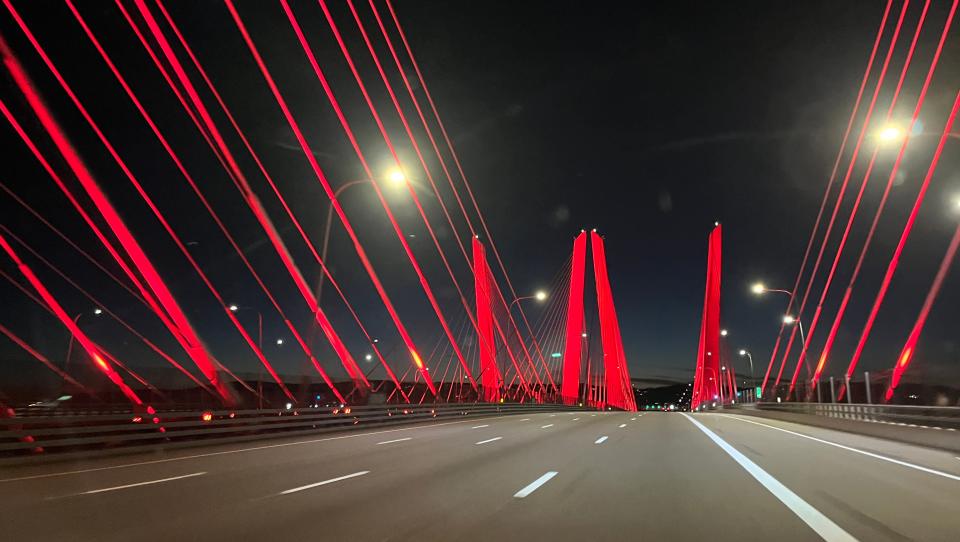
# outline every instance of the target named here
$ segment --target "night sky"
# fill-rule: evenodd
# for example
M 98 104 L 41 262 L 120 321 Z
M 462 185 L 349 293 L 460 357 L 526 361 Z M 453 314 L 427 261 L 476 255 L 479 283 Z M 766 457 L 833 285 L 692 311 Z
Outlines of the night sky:
M 730 349 L 751 349 L 760 377 L 766 366 L 788 298 L 773 294 L 757 299 L 748 289 L 758 279 L 774 288 L 792 288 L 886 2 L 619 3 L 575 2 L 446 2 L 397 0 L 395 7 L 519 296 L 547 287 L 562 273 L 578 231 L 595 227 L 605 237 L 610 277 L 631 374 L 643 381 L 692 380 L 703 300 L 708 232 L 718 220 L 724 227 L 722 319 Z M 243 325 L 255 330 L 255 311 L 264 312 L 266 352 L 284 374 L 300 375 L 309 369 L 294 344 L 272 345 L 286 329 L 113 78 L 66 7 L 54 2 L 14 2 L 29 26 L 225 298 L 240 305 Z M 168 7 L 311 238 L 319 246 L 329 204 L 225 8 L 219 2 L 171 2 Z M 307 331 L 310 314 L 241 198 L 112 2 L 76 2 L 80 10 L 292 320 Z M 256 372 L 256 362 L 175 247 L 46 69 L 6 10 L 0 10 L 0 32 L 27 69 L 84 159 L 160 269 L 212 351 L 235 371 Z M 953 28 L 836 343 L 827 375 L 839 375 L 846 366 L 960 84 L 960 37 Z M 955 127 L 860 366 L 870 371 L 893 366 L 959 218 L 960 150 Z M 236 5 L 334 188 L 365 176 L 279 5 L 247 0 Z M 439 326 L 373 192 L 359 186 L 344 193 L 343 206 L 420 349 L 429 353 L 443 338 Z M 179 359 L 185 359 L 157 320 L 3 193 L 0 197 L 2 223 Z M 433 223 L 458 278 L 470 296 L 472 280 L 345 4 L 331 2 L 331 10 Z M 294 1 L 292 6 L 376 174 L 389 168 L 391 159 L 316 2 Z M 117 268 L 5 122 L 3 183 L 111 269 Z M 935 304 L 908 377 L 931 382 L 960 382 L 960 277 L 954 268 Z M 391 350 L 401 344 L 346 235 L 335 219 L 328 262 L 366 326 Z M 468 325 L 455 290 L 409 197 L 384 188 L 402 227 L 455 329 Z M 810 356 L 819 354 L 897 152 L 882 150 L 839 267 Z M 58 323 L 3 280 L 0 322 L 61 364 L 69 335 Z M 215 117 L 308 282 L 316 283 L 319 269 L 220 112 Z M 934 1 L 893 116 L 904 125 L 909 121 L 950 4 Z M 82 328 L 134 367 L 159 367 L 163 363 L 108 319 L 84 316 Z M 885 114 L 922 6 L 910 5 L 874 117 Z M 866 164 L 860 158 L 804 316 L 811 315 Z M 321 302 L 356 357 L 363 358 L 365 340 L 327 284 Z M 417 119 L 367 3 L 356 4 L 409 118 Z M 4 337 L 0 342 L 3 381 L 34 377 L 38 364 Z M 46 151 L 55 152 L 7 75 L 3 77 L 0 96 Z M 22 254 L 72 315 L 93 306 L 35 259 Z M 469 241 L 465 223 L 431 150 L 427 159 L 464 242 Z M 339 375 L 332 352 L 319 337 L 315 343 L 329 370 Z M 0 270 L 21 278 L 5 255 Z M 425 152 L 430 144 L 416 122 L 415 133 Z M 527 313 L 536 320 L 544 309 L 530 303 Z M 878 67 L 889 41 L 887 30 L 878 55 Z M 863 155 L 877 142 L 868 136 Z M 863 106 L 875 87 L 871 77 Z

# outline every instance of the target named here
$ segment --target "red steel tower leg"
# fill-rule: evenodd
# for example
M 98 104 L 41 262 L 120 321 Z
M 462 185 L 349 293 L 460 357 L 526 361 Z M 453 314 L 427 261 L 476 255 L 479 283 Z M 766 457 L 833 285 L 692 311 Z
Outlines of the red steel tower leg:
M 484 246 L 478 239 L 473 238 L 473 259 L 474 267 L 478 338 L 480 358 L 482 397 L 486 402 L 498 402 L 500 398 L 500 384 L 501 380 L 495 359 L 494 344 L 494 326 L 491 299 L 491 287 Z
M 563 368 L 561 388 L 561 394 L 564 404 L 572 405 L 577 401 L 579 394 L 579 381 L 581 369 L 581 356 L 583 339 L 582 334 L 584 315 L 584 287 L 586 244 L 586 232 L 581 232 L 574 241 L 566 323 L 566 340 L 563 358 Z
M 715 396 L 719 396 L 720 363 L 719 337 L 720 295 L 721 271 L 721 249 L 722 227 L 718 224 L 709 235 L 707 275 L 703 316 L 692 402 L 690 408 L 696 408 L 703 403 L 713 401 Z

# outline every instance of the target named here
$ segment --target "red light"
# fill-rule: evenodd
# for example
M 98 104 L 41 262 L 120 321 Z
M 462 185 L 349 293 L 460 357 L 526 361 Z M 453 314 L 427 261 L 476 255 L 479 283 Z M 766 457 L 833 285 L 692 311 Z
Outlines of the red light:
M 155 409 L 151 406 L 147 406 L 146 412 L 149 414 L 154 414 L 156 413 Z
M 142 417 L 140 416 L 136 416 L 132 418 L 132 422 L 135 423 L 141 423 L 142 421 Z
M 235 419 L 235 414 L 236 413 L 232 412 L 229 414 L 229 418 L 233 419 L 234 417 Z
M 152 420 L 154 424 L 158 424 L 160 421 L 159 417 L 154 417 Z
M 213 414 L 210 412 L 203 412 L 201 417 L 202 421 L 206 422 L 210 422 L 213 418 Z

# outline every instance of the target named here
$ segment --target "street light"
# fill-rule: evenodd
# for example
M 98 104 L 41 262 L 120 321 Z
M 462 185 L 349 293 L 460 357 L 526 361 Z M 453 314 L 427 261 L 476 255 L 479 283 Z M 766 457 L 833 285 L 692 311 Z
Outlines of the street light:
M 284 340 L 282 338 L 278 338 L 276 341 L 277 346 L 278 345 L 282 345 L 284 344 Z
M 755 383 L 754 370 L 752 356 L 750 352 L 745 349 L 740 349 L 738 354 L 742 357 L 747 357 L 749 362 L 751 377 L 751 383 L 752 387 Z
M 751 290 L 754 294 L 759 295 L 769 292 L 783 293 L 789 295 L 793 295 L 791 291 L 783 289 L 775 289 L 767 288 L 763 282 L 757 282 L 751 286 Z
M 334 207 L 331 201 L 328 211 L 326 219 L 320 258 L 325 264 L 328 252 L 330 232 L 331 232 Z M 395 185 L 402 185 L 406 183 L 407 178 L 399 166 L 386 171 L 386 180 Z M 337 188 L 334 193 L 333 199 L 339 200 L 340 195 L 347 189 L 354 186 L 363 185 L 369 185 L 373 182 L 369 179 L 357 179 L 347 182 Z M 316 297 L 319 303 L 325 278 L 325 273 L 321 273 L 318 282 Z
M 512 309 L 512 307 L 520 301 L 525 300 L 533 299 L 539 302 L 543 302 L 547 299 L 548 295 L 545 291 L 539 289 L 534 295 L 517 297 L 512 301 L 508 307 L 508 311 Z
M 726 337 L 728 334 L 728 330 L 724 329 L 723 328 L 720 332 L 720 334 L 722 337 Z
M 103 313 L 102 309 L 98 307 L 99 308 L 94 308 L 93 312 L 95 315 L 99 315 Z
M 902 130 L 896 126 L 892 125 L 888 125 L 881 129 L 878 134 L 879 140 L 883 143 L 893 143 L 899 141 L 903 138 Z
M 797 318 L 793 316 L 788 314 L 783 317 L 783 323 L 787 325 L 791 325 L 795 323 L 798 326 L 803 344 L 806 344 L 802 322 Z

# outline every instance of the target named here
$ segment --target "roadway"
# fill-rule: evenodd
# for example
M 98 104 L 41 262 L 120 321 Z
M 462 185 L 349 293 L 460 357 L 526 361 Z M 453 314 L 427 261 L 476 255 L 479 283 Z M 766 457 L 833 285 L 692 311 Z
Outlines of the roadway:
M 164 453 L 0 469 L 0 539 L 15 541 L 70 541 L 405 540 L 666 540 L 864 540 L 957 540 L 960 535 L 960 461 L 949 453 L 871 438 L 765 419 L 715 414 L 647 413 L 643 414 L 566 412 L 465 420 L 382 430 L 199 448 Z

